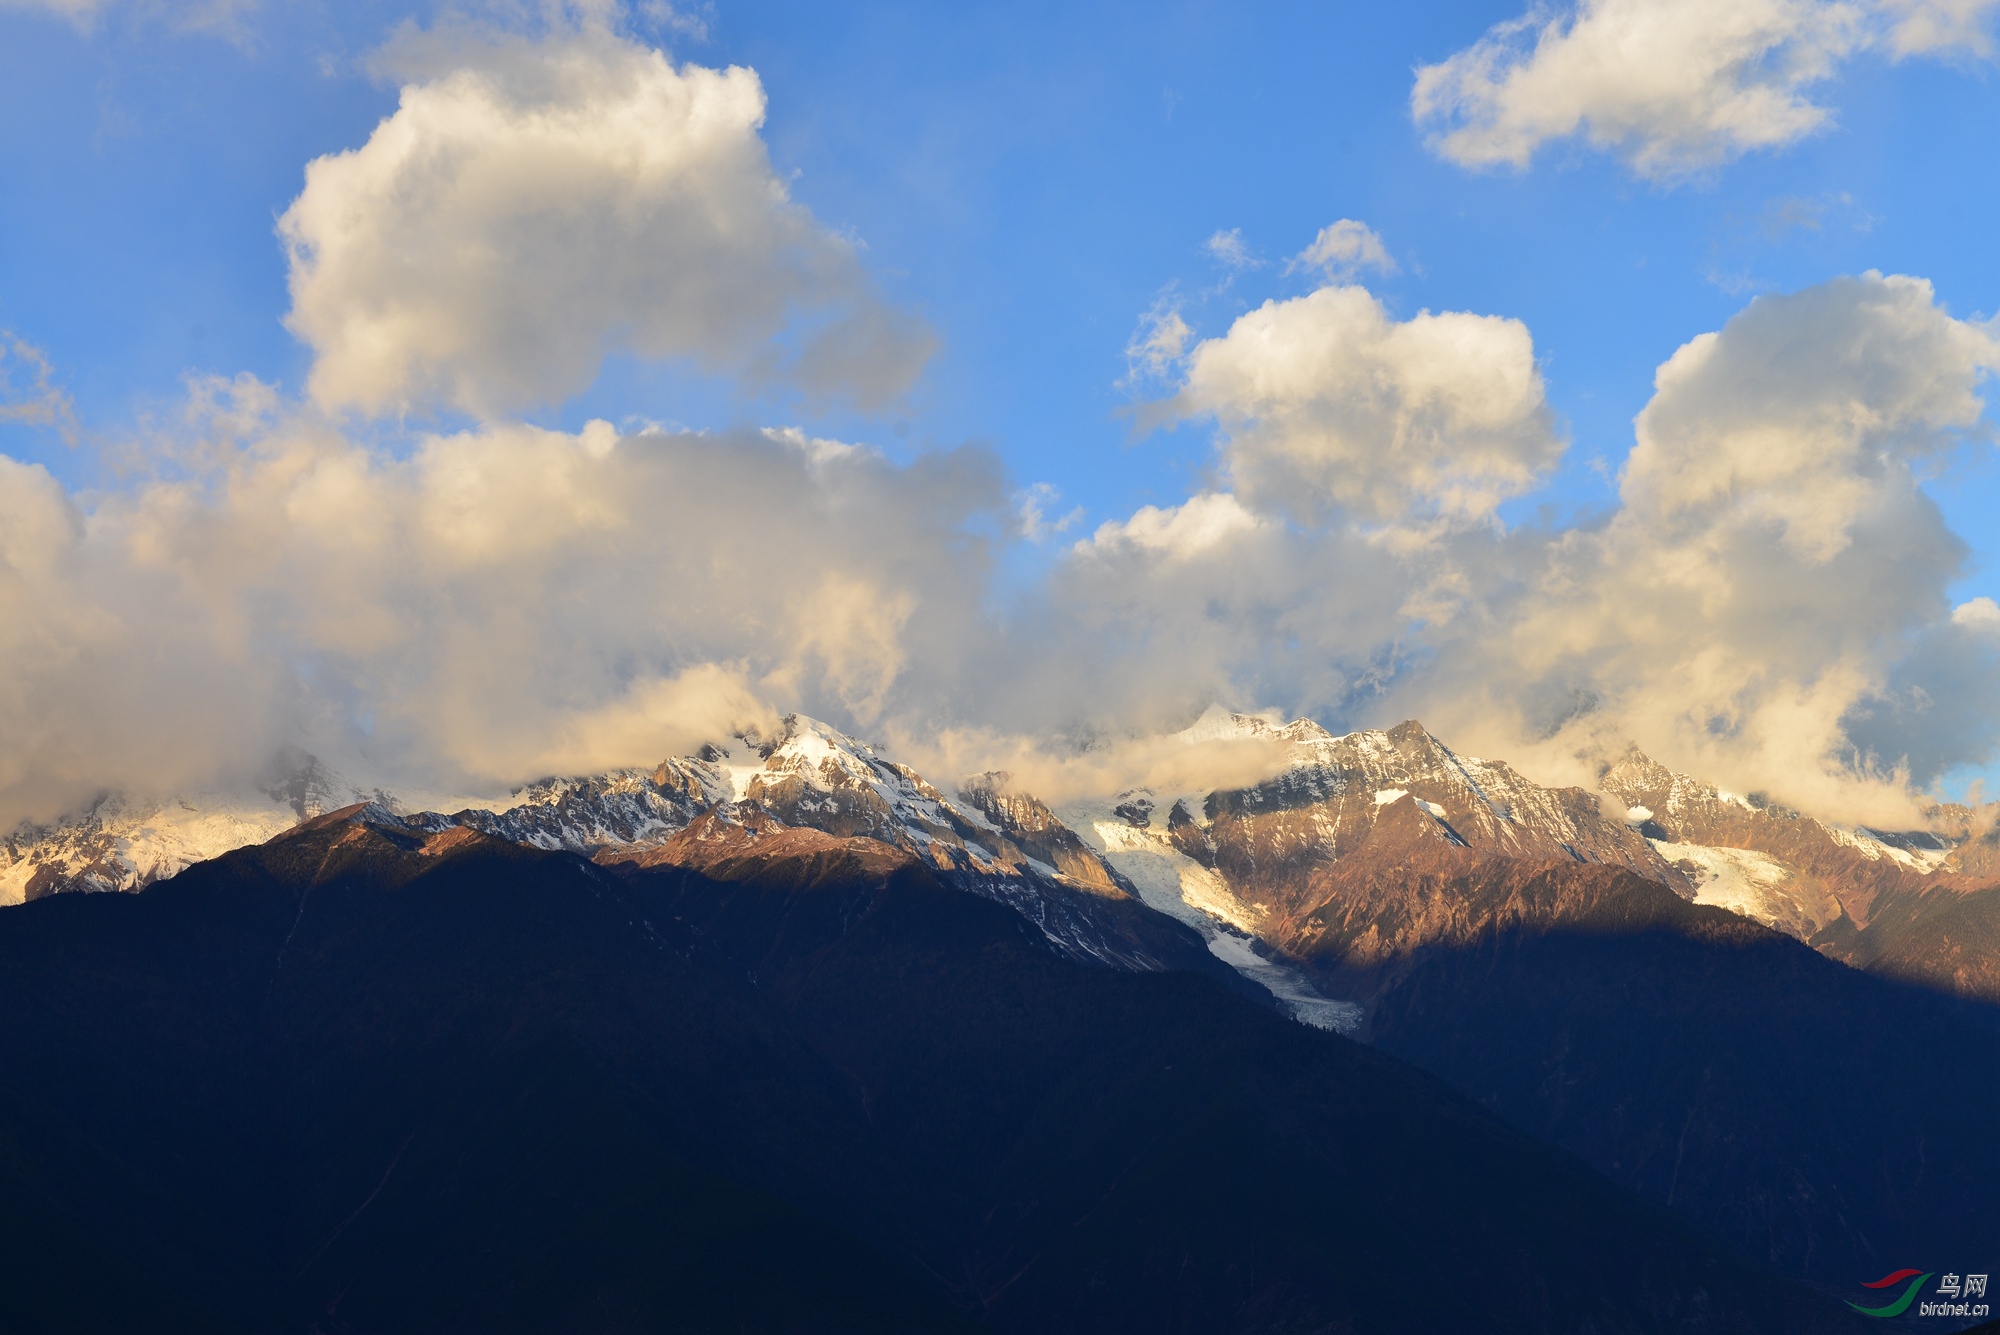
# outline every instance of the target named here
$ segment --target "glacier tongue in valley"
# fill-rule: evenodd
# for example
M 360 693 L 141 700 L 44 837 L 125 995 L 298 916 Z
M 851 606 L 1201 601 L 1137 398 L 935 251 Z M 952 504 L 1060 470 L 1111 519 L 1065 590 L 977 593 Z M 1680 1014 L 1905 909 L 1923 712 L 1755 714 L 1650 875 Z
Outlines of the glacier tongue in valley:
M 1292 1017 L 1319 1028 L 1350 1034 L 1360 1027 L 1364 1011 L 1357 1003 L 1325 997 L 1299 968 L 1260 954 L 1256 932 L 1263 913 L 1237 899 L 1220 876 L 1173 847 L 1163 834 L 1140 822 L 1150 814 L 1150 804 L 1141 809 L 1127 794 L 1119 806 L 1081 805 L 1064 808 L 1059 814 L 1070 827 L 1080 833 L 1133 886 L 1147 906 L 1187 924 L 1201 934 L 1212 954 L 1269 992 Z

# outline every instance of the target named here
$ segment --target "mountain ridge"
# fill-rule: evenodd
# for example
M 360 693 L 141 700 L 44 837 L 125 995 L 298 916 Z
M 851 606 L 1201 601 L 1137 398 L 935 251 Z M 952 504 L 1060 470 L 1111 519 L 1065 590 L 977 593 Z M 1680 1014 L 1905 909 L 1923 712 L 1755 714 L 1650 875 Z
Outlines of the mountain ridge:
M 807 719 L 772 740 L 706 751 L 670 768 L 545 785 L 527 810 L 400 813 L 380 801 L 356 802 L 155 886 L 170 897 L 224 865 L 260 865 L 301 888 L 270 922 L 279 976 L 316 948 L 295 931 L 321 887 L 385 858 L 384 891 L 467 855 L 567 869 L 560 878 L 611 904 L 641 948 L 717 949 L 742 926 L 637 904 L 633 887 L 700 882 L 742 905 L 821 894 L 798 909 L 830 931 L 866 912 L 855 886 L 918 883 L 999 916 L 1014 947 L 1111 975 L 1166 979 L 1195 973 L 1311 1027 L 1350 1034 L 1434 1073 L 1527 1132 L 1575 1154 L 1614 1181 L 1693 1217 L 1762 1263 L 1833 1285 L 1900 1250 L 1984 1237 L 1981 1210 L 1949 1189 L 2000 1190 L 1984 1163 L 1983 1122 L 1967 1134 L 1963 1107 L 1922 1096 L 1925 1062 L 2000 1057 L 2000 1023 L 1836 963 L 1791 937 L 1628 865 L 1675 844 L 1574 790 L 1536 793 L 1489 761 L 1462 761 L 1417 725 L 1343 739 L 1294 727 L 1304 761 L 1267 788 L 1201 795 L 1127 793 L 1054 811 L 994 774 L 961 784 L 956 795 Z M 1880 947 L 1899 901 L 1878 893 L 1869 929 L 1852 929 L 1844 949 Z M 19 910 L 29 916 L 110 908 L 124 897 L 52 895 Z M 1844 844 L 1780 811 L 1748 827 Z M 773 979 L 777 958 L 761 946 L 738 960 L 755 988 Z M 845 1059 L 840 1066 L 872 1107 L 880 1077 Z M 1684 801 L 1656 831 L 1704 834 Z M 648 823 L 637 841 L 615 833 L 634 810 Z M 1283 853 L 1269 882 L 1254 880 L 1271 848 Z M 1824 1096 L 1797 1107 L 1787 1090 L 1824 1087 Z M 685 823 L 659 817 L 717 796 Z M 1973 906 L 1979 896 L 1940 888 L 1928 893 Z M 1730 801 L 1725 818 L 1766 808 Z M 1874 961 L 1892 979 L 1909 961 Z M 801 939 L 783 925 L 772 949 Z
M 460 806 L 442 817 L 514 842 L 612 860 L 643 857 L 676 838 L 707 812 L 755 808 L 756 821 L 881 841 L 926 862 L 963 889 L 1011 904 L 1066 950 L 1122 968 L 1195 967 L 1203 950 L 1270 991 L 1296 1017 L 1341 1028 L 1359 1023 L 1350 1006 L 1321 994 L 1290 964 L 1356 855 L 1377 863 L 1459 847 L 1487 856 L 1622 866 L 1698 902 L 1715 904 L 1814 944 L 1833 957 L 1955 990 L 2000 997 L 2000 897 L 1978 893 L 2000 883 L 2000 826 L 1981 831 L 1992 813 L 1938 807 L 1939 832 L 1891 834 L 1834 825 L 1664 769 L 1635 750 L 1605 770 L 1596 789 L 1541 787 L 1502 762 L 1457 754 L 1416 721 L 1336 736 L 1314 723 L 1211 711 L 1178 736 L 1185 744 L 1250 739 L 1278 750 L 1274 774 L 1248 787 L 1168 793 L 1136 788 L 1051 809 L 996 772 L 941 786 L 869 745 L 802 715 L 788 715 L 775 735 L 732 738 L 650 767 L 536 781 L 499 802 Z M 202 859 L 267 837 L 348 797 L 410 814 L 391 794 L 350 783 L 308 756 L 248 802 L 130 804 L 108 797 L 73 821 L 15 832 L 0 849 L 0 900 L 141 886 Z
M 855 835 L 774 831 L 797 847 L 725 881 L 683 865 L 603 864 L 360 803 L 127 896 L 48 896 L 0 919 L 0 991 L 18 1023 L 0 1028 L 0 1147 L 0 1194 L 35 1193 L 69 1230 L 47 1238 L 57 1262 L 75 1242 L 134 1280 L 95 1329 L 161 1328 L 165 1304 L 202 1330 L 687 1331 L 1212 1331 L 1756 1333 L 1861 1329 L 1839 1303 L 1733 1255 L 1697 1228 L 1519 1133 L 1403 1062 L 1277 1016 L 1188 971 L 1133 972 L 1078 962 L 1008 908 L 946 886 L 922 858 Z M 70 1307 L 73 1271 L 54 1264 L 0 1293 L 0 1323 Z

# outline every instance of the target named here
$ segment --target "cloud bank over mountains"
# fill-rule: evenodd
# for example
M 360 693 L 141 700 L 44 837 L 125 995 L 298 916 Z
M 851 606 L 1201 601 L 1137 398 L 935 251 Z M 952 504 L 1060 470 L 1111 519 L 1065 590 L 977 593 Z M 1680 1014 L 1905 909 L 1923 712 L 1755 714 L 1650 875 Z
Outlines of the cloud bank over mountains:
M 1500 312 L 1394 312 L 1357 280 L 1392 263 L 1380 237 L 1343 219 L 1306 249 L 1320 285 L 1253 310 L 1206 339 L 1164 307 L 1134 346 L 1160 418 L 1216 431 L 1213 483 L 1176 505 L 1142 507 L 1063 549 L 1031 588 L 1002 593 L 995 563 L 1026 534 L 1021 484 L 982 448 L 891 457 L 794 431 L 541 430 L 507 414 L 582 390 L 610 351 L 689 361 L 716 375 L 878 403 L 912 384 L 930 335 L 875 291 L 856 247 L 787 198 L 759 139 L 764 95 L 753 72 L 681 66 L 587 18 L 536 41 L 492 33 L 409 39 L 391 55 L 407 81 L 398 107 L 357 150 L 317 160 L 281 227 L 292 265 L 292 326 L 315 352 L 308 394 L 296 399 L 249 378 L 195 383 L 185 423 L 149 437 L 150 472 L 110 492 L 70 495 L 42 469 L 0 459 L 0 823 L 51 817 L 109 787 L 186 788 L 250 776 L 282 745 L 316 750 L 364 781 L 459 791 L 654 760 L 796 707 L 881 739 L 940 773 L 1008 766 L 1050 795 L 1174 774 L 1185 759 L 1157 740 L 1215 702 L 1359 726 L 1419 715 L 1452 743 L 1575 782 L 1635 741 L 1669 764 L 1835 816 L 1891 824 L 1912 819 L 1911 787 L 1991 753 L 2000 612 L 1946 598 L 1967 554 L 1921 486 L 1985 436 L 1984 386 L 2000 360 L 1994 327 L 1954 318 L 1922 279 L 1867 274 L 1753 302 L 1719 330 L 1695 336 L 1660 367 L 1610 514 L 1577 527 L 1507 526 L 1498 507 L 1535 489 L 1564 454 L 1528 327 Z M 408 435 L 360 419 L 453 410 L 475 424 Z
M 604 422 L 573 435 L 511 424 L 427 439 L 401 459 L 358 445 L 310 414 L 293 415 L 268 401 L 247 438 L 207 438 L 217 462 L 194 475 L 104 497 L 86 514 L 41 471 L 6 462 L 5 655 L 10 685 L 0 726 L 12 740 L 0 786 L 15 804 L 69 804 L 120 782 L 198 785 L 219 767 L 254 768 L 286 741 L 409 785 L 503 784 L 529 775 L 642 763 L 775 718 L 768 701 L 809 702 L 853 720 L 880 720 L 906 678 L 948 681 L 979 612 L 985 563 L 967 520 L 1005 499 L 991 456 L 965 452 L 898 469 L 871 452 L 796 437 L 618 434 Z M 254 385 L 224 402 L 237 412 Z

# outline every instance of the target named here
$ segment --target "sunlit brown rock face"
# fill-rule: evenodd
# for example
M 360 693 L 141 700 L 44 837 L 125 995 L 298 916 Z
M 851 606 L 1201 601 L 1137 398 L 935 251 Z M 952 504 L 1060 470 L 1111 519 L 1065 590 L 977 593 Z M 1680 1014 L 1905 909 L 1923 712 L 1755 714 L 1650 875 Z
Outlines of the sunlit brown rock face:
M 805 885 L 846 877 L 882 877 L 918 861 L 911 853 L 879 840 L 862 836 L 842 837 L 809 828 L 783 826 L 754 803 L 743 803 L 726 814 L 719 807 L 705 812 L 667 841 L 641 850 L 604 850 L 596 860 L 607 865 L 627 864 L 637 868 L 682 867 L 723 882 L 756 882 L 776 876 Z
M 1453 848 L 1491 857 L 1618 866 L 1691 894 L 1686 876 L 1589 791 L 1537 786 L 1503 763 L 1455 754 L 1413 719 L 1387 731 L 1367 731 L 1336 737 L 1305 721 L 1280 729 L 1240 716 L 1236 723 L 1248 732 L 1262 727 L 1289 747 L 1291 764 L 1283 773 L 1254 787 L 1203 794 L 1196 810 L 1190 798 L 1177 799 L 1164 817 L 1165 834 L 1178 851 L 1222 875 L 1238 898 L 1266 912 L 1261 925 L 1274 944 L 1285 945 L 1334 890 L 1331 868 L 1366 849 L 1371 863 L 1383 866 Z
M 959 789 L 959 802 L 986 819 L 1029 859 L 1039 860 L 1078 884 L 1106 894 L 1122 894 L 1106 863 L 1034 796 L 1010 788 L 1010 775 L 994 771 L 969 780 Z
M 1286 944 L 1342 994 L 1370 997 L 1399 972 L 1399 966 L 1427 948 L 1464 948 L 1500 932 L 1615 923 L 1623 931 L 1646 925 L 1679 898 L 1662 901 L 1659 885 L 1626 868 L 1610 865 L 1484 855 L 1462 848 L 1436 848 L 1375 856 L 1367 848 L 1323 873 L 1318 882 L 1321 903 L 1301 920 Z
M 1610 768 L 1600 781 L 1600 788 L 1645 817 L 1640 828 L 1661 843 L 1759 851 L 1784 868 L 1783 890 L 1809 909 L 1809 928 L 1816 931 L 1842 912 L 1862 925 L 1879 895 L 1920 887 L 1945 860 L 1950 847 L 1944 839 L 1928 835 L 1863 837 L 1753 796 L 1737 796 L 1669 770 L 1635 751 Z M 1664 855 L 1673 857 L 1671 848 L 1659 848 Z
M 921 854 L 908 834 L 885 839 L 890 830 L 878 825 L 877 833 L 841 835 L 781 821 L 754 798 L 706 810 L 668 840 L 645 848 L 602 849 L 595 860 L 604 865 L 642 868 L 681 867 L 718 881 L 810 885 L 856 878 L 882 878 L 904 867 L 919 866 L 1013 907 L 1071 955 L 1140 971 L 1186 966 L 1192 960 L 1217 973 L 1222 966 L 1202 958 L 1198 938 L 1152 913 L 1114 883 L 1102 863 L 1090 858 L 1100 884 L 1087 888 L 1066 876 L 1053 880 L 1035 871 L 1028 857 L 989 830 L 984 838 L 1003 849 L 976 862 L 960 843 L 934 842 Z
M 1811 942 L 1823 953 L 1870 972 L 1971 997 L 2000 1002 L 2000 884 L 1971 889 L 1944 883 L 1882 897 L 1866 929 L 1842 918 Z
M 1941 869 L 1973 883 L 2000 884 L 2000 801 L 1976 808 L 1955 804 L 1939 806 L 1931 812 L 1937 831 L 1954 844 Z
M 1128 969 L 1153 970 L 1174 967 L 1220 970 L 1192 931 L 1147 909 L 1098 856 L 1031 796 L 1009 792 L 1004 774 L 970 780 L 953 799 L 910 767 L 877 754 L 876 749 L 803 716 L 791 716 L 778 736 L 761 746 L 762 765 L 740 785 L 741 799 L 715 810 L 719 819 L 749 826 L 767 820 L 779 826 L 817 830 L 836 837 L 871 839 L 903 851 L 958 887 L 1005 904 L 1023 915 L 1069 955 Z
M 645 847 L 669 837 L 701 812 L 733 795 L 733 783 L 725 752 L 710 746 L 691 756 L 668 758 L 653 768 L 617 770 L 598 775 L 544 779 L 523 787 L 504 811 L 466 810 L 458 818 L 499 837 L 545 849 L 589 853 L 605 848 Z

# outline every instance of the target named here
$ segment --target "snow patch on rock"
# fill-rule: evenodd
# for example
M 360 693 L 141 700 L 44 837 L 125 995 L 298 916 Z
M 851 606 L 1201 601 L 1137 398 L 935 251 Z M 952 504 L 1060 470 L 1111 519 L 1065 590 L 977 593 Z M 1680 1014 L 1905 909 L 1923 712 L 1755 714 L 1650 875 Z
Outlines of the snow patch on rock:
M 1654 841 L 1654 846 L 1665 857 L 1681 865 L 1696 883 L 1695 902 L 1723 908 L 1805 940 L 1839 916 L 1841 907 L 1831 894 L 1795 874 L 1773 857 L 1755 850 Z

